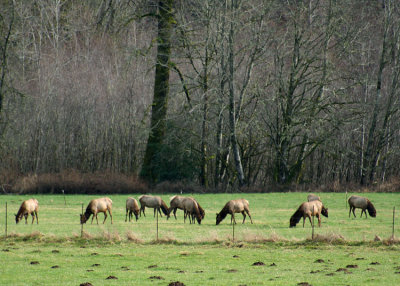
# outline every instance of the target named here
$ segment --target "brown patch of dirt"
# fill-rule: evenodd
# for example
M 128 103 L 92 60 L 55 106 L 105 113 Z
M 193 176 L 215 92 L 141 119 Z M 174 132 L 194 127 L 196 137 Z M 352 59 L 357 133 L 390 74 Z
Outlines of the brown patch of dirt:
M 346 268 L 358 268 L 358 265 L 347 265 Z
M 239 258 L 239 256 L 238 255 L 234 255 L 233 258 Z
M 263 262 L 259 261 L 254 263 L 253 262 L 252 266 L 264 266 L 265 264 Z
M 322 259 L 317 259 L 317 260 L 313 262 L 315 263 L 324 263 L 326 262 Z
M 237 271 L 239 270 L 234 269 L 230 269 L 226 271 L 229 273 L 239 272 Z
M 296 285 L 303 286 L 313 286 L 307 282 L 301 282 Z
M 94 256 L 98 255 L 98 253 L 91 253 L 92 256 Z
M 30 264 L 32 265 L 34 265 L 41 264 L 37 261 L 31 261 Z
M 61 252 L 58 250 L 52 250 L 52 253 L 56 253 L 54 254 L 59 253 Z
M 327 273 L 326 276 L 334 276 L 334 273 Z
M 86 283 L 81 283 L 80 286 L 92 286 L 94 285 L 89 282 L 84 282 Z
M 314 270 L 316 271 L 312 271 L 309 273 L 313 274 L 321 272 L 321 270 Z
M 185 286 L 185 284 L 179 281 L 174 281 L 176 282 L 172 282 L 167 285 L 169 286 Z
M 380 263 L 378 262 L 371 262 L 370 265 L 380 265 Z
M 106 280 L 115 279 L 119 279 L 115 276 L 111 275 L 107 277 Z
M 151 265 L 147 267 L 150 269 L 151 268 L 155 268 L 159 266 L 155 265 Z
M 160 276 L 152 276 L 147 279 L 156 280 L 164 280 L 164 278 Z
M 375 271 L 375 269 L 373 268 L 367 268 L 366 271 Z
M 273 267 L 278 266 L 274 263 L 273 263 L 268 266 Z
M 202 270 L 199 270 L 195 271 L 195 273 L 203 273 L 203 271 Z
M 121 269 L 125 271 L 131 270 L 126 266 L 122 266 Z
M 55 265 L 50 268 L 55 269 L 60 268 L 60 266 L 56 265 Z
M 95 270 L 91 269 L 88 269 L 87 272 L 93 272 Z
M 335 271 L 338 272 L 347 272 L 349 271 L 345 268 L 339 268 Z
M 179 270 L 178 273 L 185 273 L 185 271 L 183 270 Z
M 11 250 L 7 249 L 2 249 L 3 252 L 9 252 Z
M 365 260 L 365 258 L 359 257 L 360 258 L 356 258 L 356 260 Z
M 91 265 L 92 267 L 96 267 L 100 266 L 100 264 L 96 264 L 98 263 Z

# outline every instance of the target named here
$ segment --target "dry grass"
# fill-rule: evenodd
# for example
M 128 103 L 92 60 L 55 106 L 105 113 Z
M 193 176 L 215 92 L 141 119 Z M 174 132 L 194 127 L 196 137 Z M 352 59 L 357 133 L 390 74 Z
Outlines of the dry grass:
M 139 244 L 144 242 L 144 241 L 131 231 L 128 231 L 126 234 L 127 240 L 131 242 L 137 243 Z
M 313 241 L 326 243 L 333 244 L 342 244 L 346 242 L 345 238 L 340 234 L 330 233 L 332 234 L 322 235 L 316 234 L 313 240 Z
M 86 193 L 91 194 L 118 193 L 144 193 L 148 192 L 148 187 L 135 176 L 129 176 L 106 171 L 105 172 L 89 173 L 81 173 L 75 170 L 66 170 L 59 173 L 50 174 L 30 175 L 18 178 L 12 188 L 12 192 L 21 194 L 36 193 L 61 193 L 63 189 L 66 194 Z

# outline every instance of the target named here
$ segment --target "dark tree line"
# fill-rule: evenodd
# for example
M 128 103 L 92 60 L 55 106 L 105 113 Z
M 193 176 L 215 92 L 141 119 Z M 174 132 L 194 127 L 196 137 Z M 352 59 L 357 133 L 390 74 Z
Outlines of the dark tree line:
M 0 120 L 0 178 L 13 177 L 34 173 L 58 173 L 72 168 L 84 173 L 107 171 L 126 174 L 136 174 L 149 183 L 180 181 L 198 184 L 207 188 L 262 186 L 269 184 L 354 182 L 364 185 L 399 178 L 398 162 L 400 153 L 399 113 L 400 41 L 400 2 L 392 0 L 346 1 L 322 0 L 293 1 L 193 0 L 123 1 L 103 0 L 80 1 L 66 0 L 47 0 L 27 1 L 8 0 L 0 3 Z

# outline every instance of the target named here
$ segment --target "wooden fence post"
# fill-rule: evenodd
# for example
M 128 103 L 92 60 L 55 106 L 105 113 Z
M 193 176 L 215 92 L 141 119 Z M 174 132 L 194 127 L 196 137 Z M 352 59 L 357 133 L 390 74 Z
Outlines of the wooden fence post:
M 7 227 L 7 208 L 8 210 L 7 205 L 7 201 L 5 204 L 5 236 L 6 238 L 8 234 L 7 233 L 8 230 L 7 229 L 8 225 Z
M 62 190 L 63 195 L 64 199 L 64 203 L 66 206 L 66 199 L 64 190 Z
M 235 222 L 233 222 L 232 225 L 232 231 L 233 243 L 235 240 Z
M 316 216 L 313 215 L 312 218 L 312 240 L 314 240 L 314 217 Z M 314 206 L 313 207 L 313 214 L 314 214 Z
M 158 218 L 158 210 L 156 209 L 157 216 L 156 223 L 156 239 L 158 243 L 159 237 L 159 235 L 158 231 L 159 233 Z
M 395 221 L 395 207 L 393 207 L 393 217 L 392 232 L 392 237 L 394 240 L 394 235 Z
M 83 224 L 81 221 L 81 239 L 83 236 Z M 81 215 L 83 215 L 83 212 L 84 206 L 82 202 L 82 208 Z

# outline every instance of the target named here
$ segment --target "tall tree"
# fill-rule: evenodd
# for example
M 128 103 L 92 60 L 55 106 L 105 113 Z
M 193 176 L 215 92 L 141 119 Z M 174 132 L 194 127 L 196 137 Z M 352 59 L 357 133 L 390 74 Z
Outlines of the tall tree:
M 8 60 L 9 53 L 10 39 L 14 21 L 14 6 L 13 1 L 6 1 L 3 6 L 1 10 L 0 19 L 0 33 L 1 37 L 0 44 L 0 115 L 3 108 L 3 103 L 4 97 L 6 90 L 6 80 Z
M 151 183 L 156 183 L 158 176 L 156 169 L 162 147 L 164 137 L 166 128 L 166 119 L 168 104 L 169 87 L 170 67 L 171 42 L 172 26 L 174 20 L 173 13 L 173 0 L 160 0 L 158 3 L 158 16 L 157 57 L 156 66 L 154 88 L 154 96 L 152 106 L 152 110 L 149 135 L 148 139 L 143 163 L 140 175 L 141 178 Z

